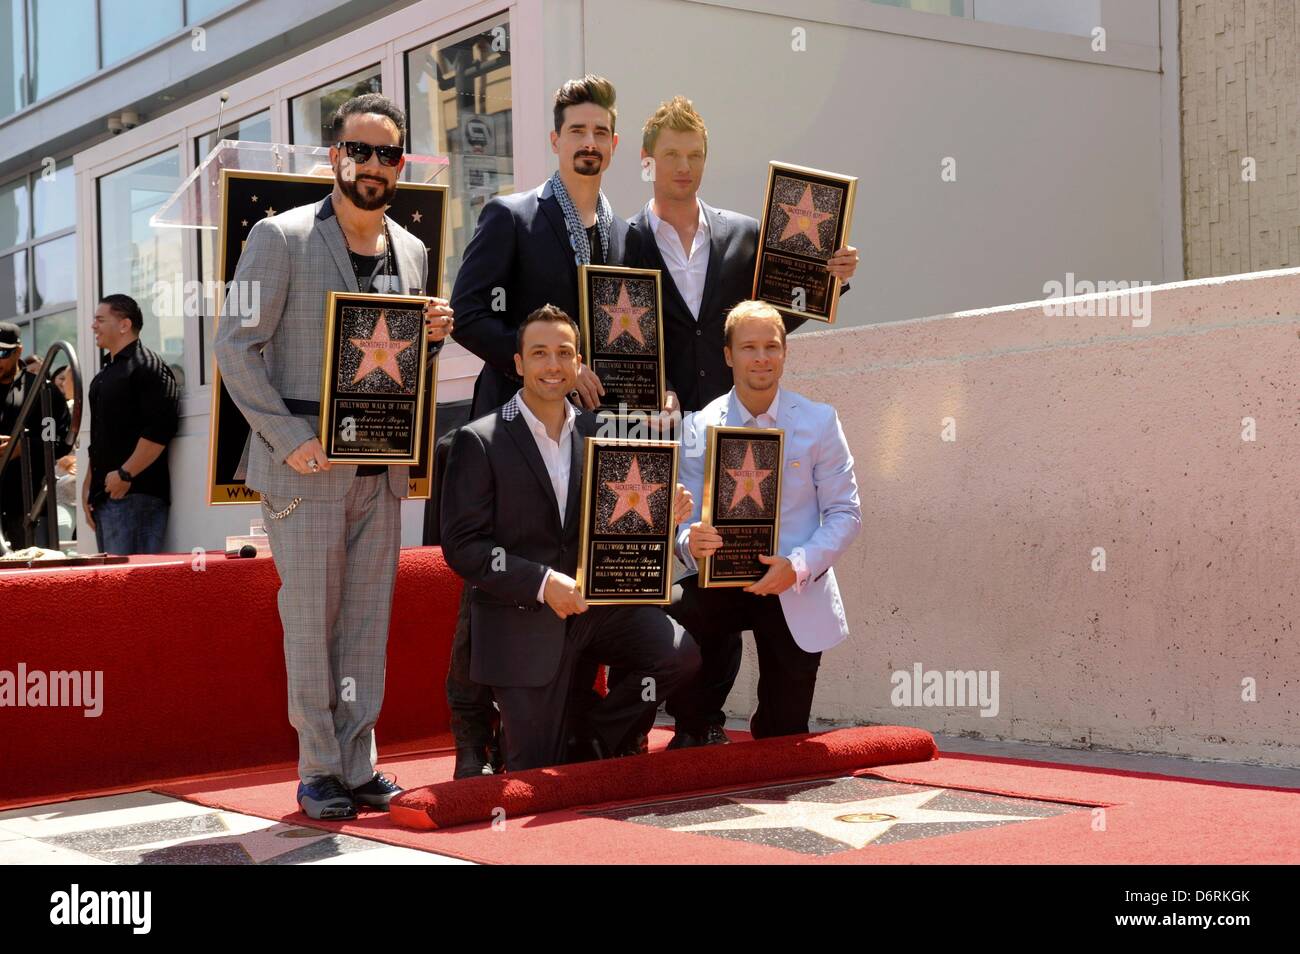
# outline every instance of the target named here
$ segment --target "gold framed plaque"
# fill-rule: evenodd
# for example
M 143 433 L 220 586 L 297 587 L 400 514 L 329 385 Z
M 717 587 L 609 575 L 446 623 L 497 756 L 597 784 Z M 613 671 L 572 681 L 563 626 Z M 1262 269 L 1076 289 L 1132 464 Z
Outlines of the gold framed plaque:
M 664 359 L 661 274 L 659 270 L 611 266 L 580 265 L 579 270 L 579 326 L 582 334 L 583 360 L 600 379 L 605 392 L 597 412 L 622 415 L 637 413 L 656 414 L 662 410 L 666 395 L 666 376 Z
M 671 601 L 674 549 L 673 499 L 677 485 L 678 441 L 625 441 L 588 436 L 585 440 L 579 558 L 576 579 L 584 600 L 590 604 L 641 604 L 668 605 Z
M 758 560 L 759 555 L 776 555 L 779 538 L 784 431 L 776 428 L 753 428 L 710 425 L 708 429 L 704 492 L 701 504 L 702 520 L 715 528 L 724 540 L 722 546 L 711 556 L 700 561 L 698 584 L 702 587 L 743 587 L 758 581 L 769 568 Z
M 769 163 L 769 173 L 762 213 L 752 297 L 776 307 L 784 317 L 807 318 L 833 323 L 836 315 L 841 283 L 826 270 L 826 263 L 835 250 L 847 244 L 858 178 L 774 161 Z
M 423 316 L 427 299 L 419 296 L 384 295 L 331 291 L 327 296 L 319 439 L 330 463 L 416 465 L 424 461 L 423 426 L 432 386 Z
M 216 237 L 216 274 L 203 279 L 215 278 L 218 284 L 212 328 L 219 322 L 225 290 L 233 279 L 235 269 L 251 227 L 263 217 L 301 205 L 318 202 L 333 190 L 333 174 L 311 175 L 225 168 L 220 170 L 220 219 Z M 252 430 L 226 389 L 214 356 L 206 356 L 211 387 L 211 404 L 207 500 L 209 505 L 260 504 L 260 496 L 234 474 Z M 387 215 L 421 240 L 428 250 L 427 288 L 421 294 L 441 297 L 445 250 L 448 191 L 446 184 L 400 182 Z M 421 439 L 424 449 L 420 464 L 412 466 L 408 478 L 408 499 L 431 498 L 437 388 L 429 388 Z M 436 382 L 436 363 L 430 377 Z

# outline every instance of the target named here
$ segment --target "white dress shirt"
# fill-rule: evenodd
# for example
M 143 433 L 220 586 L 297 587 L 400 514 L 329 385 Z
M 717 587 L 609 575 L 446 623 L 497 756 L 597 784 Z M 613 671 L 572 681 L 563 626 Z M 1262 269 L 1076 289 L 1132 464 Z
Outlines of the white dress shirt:
M 710 227 L 702 207 L 697 198 L 698 222 L 691 249 L 687 252 L 684 248 L 676 228 L 656 215 L 653 199 L 647 204 L 646 213 L 658 247 L 671 277 L 694 318 L 698 321 L 707 272 L 710 253 Z
M 768 408 L 756 416 L 738 399 L 736 403 L 741 410 L 744 426 L 775 428 L 781 394 L 779 385 Z M 807 586 L 809 574 L 806 559 L 806 553 L 802 547 L 794 547 L 788 557 L 796 574 L 795 591 L 800 592 Z
M 521 396 L 522 392 L 518 392 L 511 400 L 527 424 L 550 478 L 558 507 L 561 527 L 565 520 L 571 468 L 571 452 L 576 411 L 572 403 L 565 401 L 565 417 L 558 442 L 551 439 L 544 424 L 533 414 Z M 544 589 L 552 570 L 548 567 L 537 594 L 538 602 L 544 602 Z

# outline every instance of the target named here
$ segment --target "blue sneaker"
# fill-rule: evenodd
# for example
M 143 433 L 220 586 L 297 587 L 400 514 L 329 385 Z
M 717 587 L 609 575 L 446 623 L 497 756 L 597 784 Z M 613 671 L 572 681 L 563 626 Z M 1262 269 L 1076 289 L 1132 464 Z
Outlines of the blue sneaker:
M 308 782 L 300 782 L 297 792 L 297 800 L 303 812 L 313 819 L 320 820 L 339 820 L 355 818 L 357 814 L 356 807 L 352 797 L 340 781 L 336 777 L 314 778 Z
M 395 776 L 377 772 L 373 778 L 368 782 L 351 791 L 351 796 L 357 804 L 386 811 L 392 798 L 403 791 L 395 782 Z

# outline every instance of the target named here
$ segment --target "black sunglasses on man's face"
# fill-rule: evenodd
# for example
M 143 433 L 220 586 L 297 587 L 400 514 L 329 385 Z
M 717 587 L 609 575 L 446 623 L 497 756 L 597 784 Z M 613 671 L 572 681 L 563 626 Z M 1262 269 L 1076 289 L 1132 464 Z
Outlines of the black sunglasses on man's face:
M 357 164 L 363 165 L 370 160 L 372 153 L 376 154 L 380 163 L 385 166 L 392 167 L 397 165 L 403 154 L 403 148 L 399 145 L 386 145 L 374 146 L 370 144 L 358 141 L 339 141 L 336 146 L 345 151 L 347 156 Z

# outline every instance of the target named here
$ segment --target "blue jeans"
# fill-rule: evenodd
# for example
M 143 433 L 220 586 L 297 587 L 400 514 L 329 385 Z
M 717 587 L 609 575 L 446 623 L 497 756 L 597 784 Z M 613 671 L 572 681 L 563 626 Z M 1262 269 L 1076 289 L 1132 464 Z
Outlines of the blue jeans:
M 97 542 L 101 552 L 124 555 L 158 553 L 162 551 L 169 507 L 168 503 L 156 496 L 129 492 L 120 499 L 106 498 L 95 505 L 93 513 L 95 521 Z

